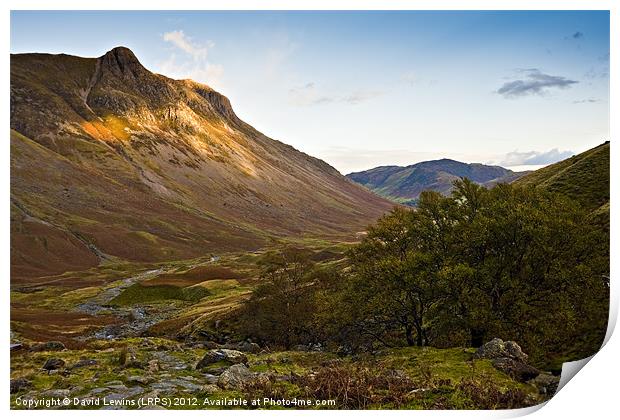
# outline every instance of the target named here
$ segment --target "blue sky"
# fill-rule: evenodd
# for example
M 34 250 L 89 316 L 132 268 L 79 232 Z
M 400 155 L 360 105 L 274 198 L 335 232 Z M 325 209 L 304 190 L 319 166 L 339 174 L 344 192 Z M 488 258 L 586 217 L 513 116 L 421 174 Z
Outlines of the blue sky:
M 357 11 L 333 12 L 144 12 L 65 12 L 13 12 L 11 16 L 11 52 L 64 53 L 95 57 L 118 45 L 129 46 L 148 69 L 175 78 L 191 78 L 210 85 L 229 97 L 238 116 L 268 135 L 329 162 L 343 173 L 389 164 L 404 165 L 431 159 L 447 157 L 468 162 L 494 163 L 516 168 L 535 168 L 583 151 L 609 139 L 609 13 L 604 11 L 405 12 Z

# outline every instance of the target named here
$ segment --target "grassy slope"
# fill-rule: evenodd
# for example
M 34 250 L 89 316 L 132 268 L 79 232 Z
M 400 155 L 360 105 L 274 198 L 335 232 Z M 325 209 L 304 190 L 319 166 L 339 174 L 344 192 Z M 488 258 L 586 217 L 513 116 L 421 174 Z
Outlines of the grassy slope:
M 516 181 L 516 185 L 532 185 L 565 195 L 576 201 L 586 208 L 592 210 L 609 208 L 610 184 L 610 144 L 608 142 L 587 151 L 557 163 L 535 171 Z
M 207 86 L 187 81 L 172 80 L 144 69 L 130 51 L 120 48 L 97 59 L 45 54 L 20 54 L 11 56 L 11 198 L 19 204 L 13 211 L 16 220 L 33 214 L 41 221 L 26 220 L 30 230 L 12 242 L 12 251 L 20 258 L 12 268 L 13 280 L 25 281 L 44 275 L 95 266 L 97 258 L 62 258 L 60 242 L 74 241 L 72 255 L 87 252 L 91 244 L 108 255 L 131 261 L 168 261 L 233 250 L 257 249 L 272 237 L 350 237 L 391 208 L 391 204 L 346 179 L 326 163 L 263 135 L 236 117 L 227 99 Z M 43 227 L 45 223 L 54 226 L 54 233 Z M 50 237 L 54 240 L 47 250 L 44 245 Z M 86 261 L 79 266 L 73 261 Z

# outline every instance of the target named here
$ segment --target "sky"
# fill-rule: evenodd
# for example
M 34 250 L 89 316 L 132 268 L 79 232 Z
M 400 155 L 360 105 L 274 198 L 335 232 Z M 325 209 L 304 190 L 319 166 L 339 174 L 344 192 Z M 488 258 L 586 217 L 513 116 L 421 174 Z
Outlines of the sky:
M 174 78 L 190 78 L 209 85 L 229 98 L 238 116 L 265 134 L 326 161 L 344 174 L 383 165 L 408 165 L 422 161 L 443 158 L 500 165 L 514 169 L 534 169 L 561 160 L 609 140 L 609 13 L 605 11 L 305 11 L 287 12 L 259 11 L 200 12 L 94 11 L 12 11 L 11 16 L 11 53 L 40 52 L 96 57 L 117 46 L 129 47 L 147 69 Z

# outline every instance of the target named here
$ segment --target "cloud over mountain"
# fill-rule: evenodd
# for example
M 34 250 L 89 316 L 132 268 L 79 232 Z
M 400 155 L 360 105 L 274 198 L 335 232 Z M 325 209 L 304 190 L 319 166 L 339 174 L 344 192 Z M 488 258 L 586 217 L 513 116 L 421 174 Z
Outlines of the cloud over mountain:
M 575 154 L 571 151 L 561 151 L 555 148 L 545 152 L 532 151 L 526 152 L 522 152 L 514 151 L 506 154 L 505 159 L 498 164 L 504 166 L 535 165 L 544 165 L 554 163 L 565 159 Z

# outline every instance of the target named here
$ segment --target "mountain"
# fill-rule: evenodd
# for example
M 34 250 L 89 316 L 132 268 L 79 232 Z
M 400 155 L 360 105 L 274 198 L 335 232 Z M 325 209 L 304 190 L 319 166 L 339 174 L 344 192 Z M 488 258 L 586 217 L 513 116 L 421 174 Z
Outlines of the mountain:
M 510 182 L 524 175 L 524 172 L 514 172 L 499 166 L 492 166 L 476 163 L 468 164 L 449 159 L 441 159 L 417 163 L 406 167 L 394 166 L 384 166 L 360 172 L 348 174 L 348 178 L 370 189 L 378 194 L 391 200 L 406 204 L 414 204 L 422 191 L 429 190 L 436 191 L 446 195 L 452 191 L 453 181 L 466 177 L 479 184 L 490 186 L 500 182 Z
M 11 279 L 28 282 L 37 277 L 93 267 L 104 261 L 126 260 L 147 262 L 185 259 L 216 252 L 257 249 L 280 237 L 349 238 L 391 208 L 392 204 L 351 182 L 326 163 L 262 134 L 236 116 L 228 99 L 208 86 L 188 80 L 175 80 L 146 70 L 128 48 L 118 47 L 97 58 L 42 54 L 11 54 Z
M 515 183 L 519 185 L 532 185 L 565 195 L 591 211 L 593 215 L 604 225 L 609 227 L 610 191 L 610 143 L 607 142 L 582 153 L 535 171 L 519 179 Z

